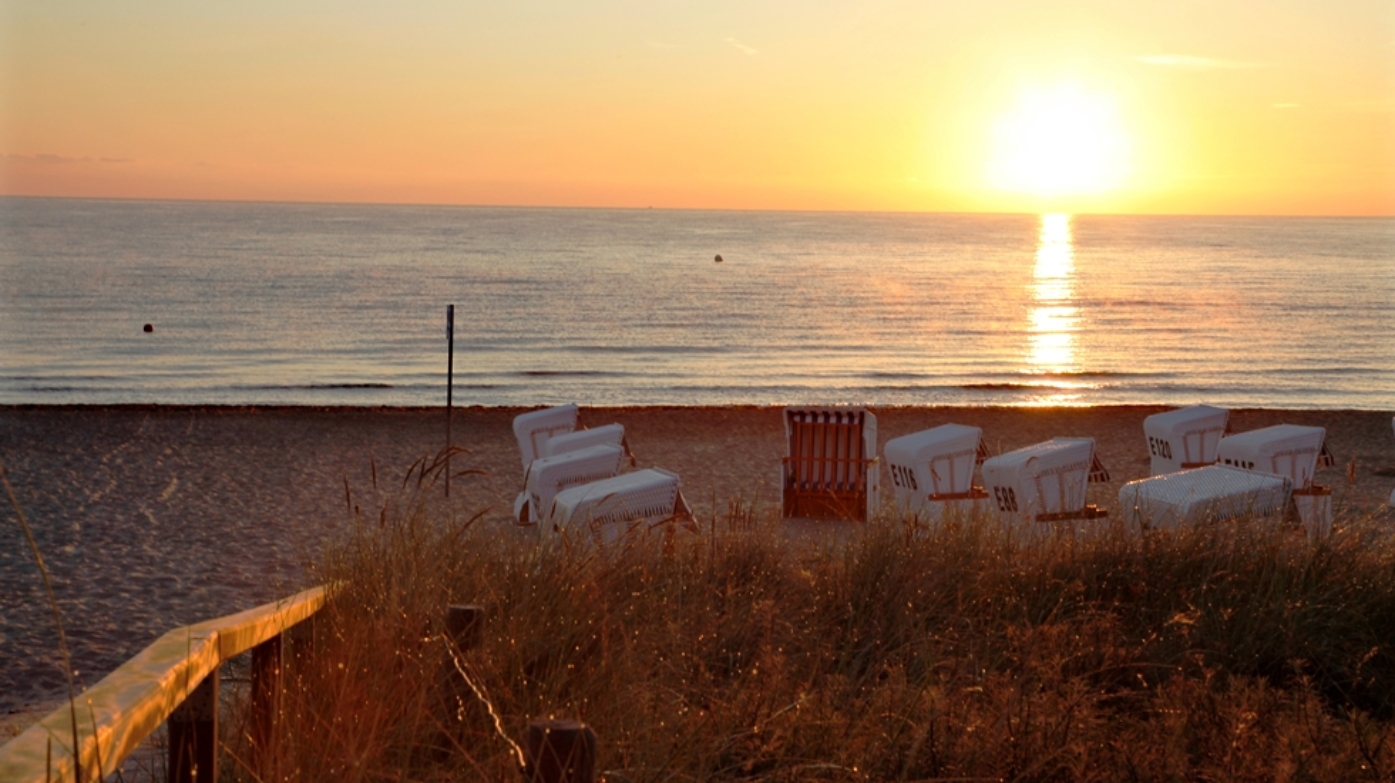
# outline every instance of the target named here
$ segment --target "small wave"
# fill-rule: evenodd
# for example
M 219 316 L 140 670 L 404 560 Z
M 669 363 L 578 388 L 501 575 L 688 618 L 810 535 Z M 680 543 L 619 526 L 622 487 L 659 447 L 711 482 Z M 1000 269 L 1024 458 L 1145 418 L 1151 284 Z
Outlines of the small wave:
M 625 374 L 604 371 L 588 370 L 523 370 L 514 374 L 524 377 L 621 377 Z
M 395 384 L 383 383 L 345 383 L 280 384 L 232 386 L 228 388 L 236 390 L 269 391 L 276 391 L 291 390 L 295 391 L 314 390 L 367 389 L 389 389 L 396 388 Z

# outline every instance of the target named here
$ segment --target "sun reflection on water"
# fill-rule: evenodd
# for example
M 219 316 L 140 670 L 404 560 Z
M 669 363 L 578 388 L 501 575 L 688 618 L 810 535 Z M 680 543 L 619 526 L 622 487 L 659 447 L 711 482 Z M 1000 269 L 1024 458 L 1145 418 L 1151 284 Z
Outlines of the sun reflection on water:
M 1029 372 L 1036 375 L 1069 375 L 1077 372 L 1075 337 L 1079 327 L 1080 311 L 1075 305 L 1074 288 L 1075 276 L 1071 218 L 1067 213 L 1042 214 L 1032 289 L 1033 303 L 1029 312 L 1027 365 Z M 1047 387 L 1060 392 L 1045 394 L 1037 400 L 1037 404 L 1063 404 L 1076 399 L 1080 396 L 1067 391 L 1075 385 L 1067 379 L 1055 378 Z

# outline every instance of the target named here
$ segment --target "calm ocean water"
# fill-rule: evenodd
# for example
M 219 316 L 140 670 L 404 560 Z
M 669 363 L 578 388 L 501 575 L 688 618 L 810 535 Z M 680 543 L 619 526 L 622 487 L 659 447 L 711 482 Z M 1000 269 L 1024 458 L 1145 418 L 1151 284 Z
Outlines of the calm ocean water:
M 778 213 L 101 201 L 0 198 L 0 403 L 202 403 L 342 405 L 437 405 L 445 401 L 445 308 L 457 306 L 454 401 L 461 405 L 813 403 L 1018 405 L 1206 402 L 1230 406 L 1395 409 L 1395 219 L 1369 219 Z

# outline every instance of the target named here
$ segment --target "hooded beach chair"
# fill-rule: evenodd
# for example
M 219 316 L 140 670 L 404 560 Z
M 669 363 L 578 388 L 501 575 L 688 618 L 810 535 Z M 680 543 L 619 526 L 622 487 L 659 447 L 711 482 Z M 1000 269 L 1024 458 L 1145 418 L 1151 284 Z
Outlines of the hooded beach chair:
M 789 454 L 783 459 L 781 477 L 783 517 L 837 518 L 867 520 L 875 515 L 879 503 L 880 461 L 876 454 L 877 437 L 875 416 L 862 407 L 790 407 L 783 411 Z
M 933 522 L 942 521 L 946 512 L 952 510 L 962 515 L 969 514 L 989 497 L 987 492 L 972 483 L 976 466 L 989 457 L 982 441 L 980 428 L 954 424 L 945 424 L 934 428 L 896 438 L 887 442 L 884 453 L 893 486 L 895 505 L 897 512 Z
M 664 470 L 651 468 L 564 489 L 555 495 L 539 523 L 544 536 L 549 537 L 570 529 L 584 531 L 587 537 L 599 543 L 613 543 L 635 533 L 672 522 L 694 525 L 692 510 L 682 494 L 678 475 Z
M 1292 501 L 1297 516 L 1310 535 L 1319 536 L 1330 532 L 1332 521 L 1331 489 L 1314 482 L 1316 470 L 1320 467 L 1331 467 L 1336 461 L 1325 445 L 1325 428 L 1285 424 L 1281 424 L 1224 437 L 1217 448 L 1220 463 L 1232 467 L 1287 477 L 1292 483 Z
M 579 422 L 579 408 L 574 403 L 566 405 L 527 412 L 516 416 L 513 421 L 513 430 L 519 445 L 524 471 L 541 454 L 542 448 L 550 438 L 576 430 Z
M 1095 443 L 1092 438 L 1057 438 L 990 458 L 982 463 L 982 478 L 991 503 L 1002 520 L 1029 532 L 1057 529 L 1074 529 L 1075 523 L 1106 517 L 1108 511 L 1086 504 L 1087 483 L 1109 481 L 1109 474 L 1094 453 Z
M 597 445 L 614 445 L 621 448 L 632 467 L 636 462 L 626 439 L 623 425 L 616 423 L 589 429 L 580 429 L 567 433 L 555 435 L 544 442 L 537 457 L 551 457 L 567 452 L 586 448 Z
M 1150 457 L 1150 475 L 1157 475 L 1214 464 L 1218 460 L 1217 449 L 1227 430 L 1229 412 L 1227 409 L 1203 405 L 1193 405 L 1145 417 L 1143 426 Z
M 1288 506 L 1293 485 L 1289 477 L 1248 471 L 1226 465 L 1210 465 L 1128 482 L 1119 490 L 1119 507 L 1126 520 L 1138 522 L 1141 529 L 1171 529 L 1245 515 L 1266 516 L 1282 514 Z
M 521 524 L 536 523 L 540 515 L 548 509 L 557 493 L 567 488 L 618 476 L 626 459 L 623 450 L 616 444 L 598 444 L 535 459 L 525 474 L 525 489 L 521 496 L 522 502 L 515 505 L 515 516 Z

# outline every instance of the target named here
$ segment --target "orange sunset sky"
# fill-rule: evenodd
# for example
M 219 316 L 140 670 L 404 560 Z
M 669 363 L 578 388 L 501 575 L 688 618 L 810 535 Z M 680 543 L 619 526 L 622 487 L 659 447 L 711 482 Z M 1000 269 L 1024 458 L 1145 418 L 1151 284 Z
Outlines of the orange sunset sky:
M 1092 2 L 553 2 L 185 1 L 0 0 L 0 194 L 17 195 L 362 202 L 771 209 L 1395 215 L 1395 4 L 1387 0 Z

